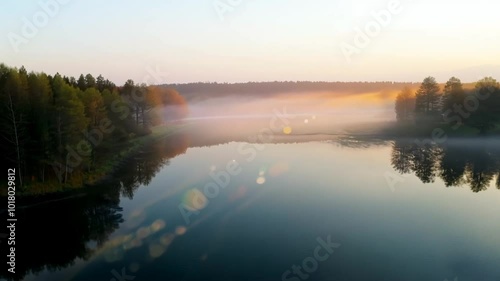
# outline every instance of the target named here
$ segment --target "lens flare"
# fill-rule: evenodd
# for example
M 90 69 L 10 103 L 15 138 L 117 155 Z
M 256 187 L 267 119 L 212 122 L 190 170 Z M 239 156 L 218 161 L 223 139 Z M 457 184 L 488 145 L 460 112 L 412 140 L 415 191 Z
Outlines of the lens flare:
M 175 233 L 180 236 L 184 235 L 187 231 L 187 228 L 183 226 L 180 226 L 176 228 Z
M 141 227 L 141 228 L 137 230 L 136 235 L 137 238 L 141 240 L 147 237 L 151 234 L 151 231 L 149 227 Z
M 203 209 L 207 206 L 208 202 L 208 200 L 204 194 L 199 190 L 197 189 L 192 189 L 188 191 L 187 191 L 183 199 L 184 206 L 191 211 L 198 211 Z
M 153 233 L 154 233 L 164 228 L 166 224 L 163 220 L 159 219 L 157 220 L 151 225 L 151 229 Z
M 256 184 L 263 185 L 266 181 L 265 177 L 259 177 L 260 178 L 257 178 L 256 182 L 258 183 Z
M 130 216 L 126 221 L 125 223 L 127 227 L 131 229 L 141 225 L 145 219 L 146 218 L 146 214 L 144 210 L 145 209 L 137 209 L 133 211 Z
M 149 253 L 152 258 L 157 258 L 161 256 L 165 252 L 166 248 L 164 245 L 156 243 L 155 243 L 149 246 Z

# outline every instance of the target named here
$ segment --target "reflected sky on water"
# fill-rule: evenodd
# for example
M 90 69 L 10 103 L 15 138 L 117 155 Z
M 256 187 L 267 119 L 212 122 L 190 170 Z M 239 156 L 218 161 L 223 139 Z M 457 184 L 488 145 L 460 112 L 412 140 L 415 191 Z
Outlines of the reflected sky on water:
M 500 150 L 494 141 L 450 141 L 443 145 L 417 146 L 413 140 L 376 140 L 324 135 L 276 137 L 271 143 L 252 143 L 240 138 L 199 138 L 196 133 L 186 132 L 158 142 L 124 165 L 111 181 L 102 186 L 87 190 L 75 198 L 27 209 L 18 218 L 24 223 L 19 228 L 18 272 L 26 280 L 110 280 L 123 273 L 138 280 L 281 280 L 283 273 L 313 254 L 318 238 L 328 238 L 341 245 L 309 275 L 309 280 L 451 280 L 499 280 L 500 192 L 497 188 L 500 169 Z M 292 273 L 287 280 L 302 280 L 300 276 Z

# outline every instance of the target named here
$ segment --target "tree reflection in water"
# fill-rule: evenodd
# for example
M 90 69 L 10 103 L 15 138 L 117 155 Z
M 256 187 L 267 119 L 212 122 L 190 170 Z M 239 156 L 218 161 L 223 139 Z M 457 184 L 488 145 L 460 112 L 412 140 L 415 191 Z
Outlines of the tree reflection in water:
M 19 209 L 17 215 L 19 223 L 16 224 L 16 272 L 15 276 L 5 270 L 0 273 L 0 279 L 5 278 L 9 280 L 23 280 L 27 275 L 40 273 L 45 270 L 52 271 L 57 271 L 75 264 L 79 259 L 87 260 L 107 241 L 109 237 L 119 226 L 123 221 L 120 204 L 120 196 L 133 198 L 134 193 L 140 186 L 149 184 L 151 180 L 171 158 L 186 152 L 189 145 L 189 140 L 187 136 L 182 134 L 178 134 L 153 145 L 123 164 L 118 173 L 106 183 L 99 186 L 89 188 L 70 195 L 70 199 L 55 201 L 25 209 Z
M 414 173 L 424 183 L 428 183 L 433 182 L 438 177 L 442 179 L 447 187 L 451 187 L 464 185 L 468 185 L 473 192 L 479 192 L 487 189 L 496 176 L 496 185 L 500 190 L 500 147 L 495 140 L 449 140 L 442 145 L 434 144 L 419 145 L 415 140 L 406 139 L 394 141 L 392 147 L 391 162 L 394 169 L 402 174 Z
M 114 177 L 101 186 L 86 189 L 77 193 L 75 197 L 18 211 L 19 223 L 16 230 L 18 236 L 15 242 L 19 244 L 16 249 L 16 274 L 15 278 L 2 271 L 0 278 L 11 278 L 8 280 L 21 280 L 29 274 L 36 274 L 45 270 L 56 271 L 74 265 L 80 260 L 88 260 L 104 244 L 123 221 L 120 204 L 121 196 L 132 199 L 138 187 L 148 185 L 155 176 L 164 166 L 169 164 L 169 159 L 186 152 L 189 147 L 196 147 L 226 143 L 236 139 L 219 136 L 207 139 L 195 138 L 196 134 L 175 134 L 149 147 L 122 165 Z M 448 141 L 442 145 L 433 144 L 421 145 L 410 139 L 393 141 L 381 140 L 374 141 L 346 138 L 334 140 L 340 145 L 363 149 L 374 145 L 386 147 L 392 144 L 392 151 L 390 157 L 393 168 L 401 174 L 414 173 L 423 183 L 430 183 L 441 178 L 447 187 L 467 185 L 475 192 L 484 191 L 493 181 L 500 190 L 500 147 L 494 140 L 474 141 Z M 295 138 L 274 141 L 284 143 L 310 141 L 315 139 L 303 139 Z M 324 141 L 324 136 L 318 136 L 318 140 Z

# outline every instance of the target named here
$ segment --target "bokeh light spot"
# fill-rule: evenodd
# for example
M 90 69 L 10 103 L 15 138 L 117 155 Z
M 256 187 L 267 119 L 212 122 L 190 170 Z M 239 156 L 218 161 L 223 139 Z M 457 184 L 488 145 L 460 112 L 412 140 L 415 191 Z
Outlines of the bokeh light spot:
M 143 209 L 137 209 L 133 211 L 130 216 L 126 221 L 125 223 L 127 227 L 131 229 L 135 228 L 141 224 L 145 219 L 146 218 L 146 214 Z
M 199 190 L 197 189 L 192 189 L 188 191 L 187 191 L 183 199 L 184 206 L 191 211 L 197 211 L 203 209 L 207 206 L 208 202 L 208 200 L 204 194 Z
M 157 243 L 156 243 L 149 246 L 149 253 L 152 258 L 157 258 L 159 257 L 165 252 L 166 248 L 165 246 Z
M 163 220 L 159 219 L 157 220 L 151 225 L 151 229 L 153 233 L 158 231 L 164 228 L 166 224 Z
M 178 226 L 175 231 L 176 234 L 180 236 L 185 234 L 187 230 L 187 228 L 183 226 Z
M 137 230 L 136 235 L 137 239 L 141 239 L 141 240 L 147 237 L 151 234 L 151 229 L 150 231 L 149 227 L 141 227 L 141 228 Z
M 256 183 L 257 181 L 257 184 L 261 185 L 265 183 L 266 181 L 265 177 L 264 177 L 260 176 L 262 177 L 257 178 Z

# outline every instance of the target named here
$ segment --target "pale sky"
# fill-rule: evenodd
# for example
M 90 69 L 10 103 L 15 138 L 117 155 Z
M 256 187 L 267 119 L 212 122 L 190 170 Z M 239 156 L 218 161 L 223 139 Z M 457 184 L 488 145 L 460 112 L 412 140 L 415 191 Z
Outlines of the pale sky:
M 0 2 L 0 35 L 0 62 L 17 67 L 24 65 L 27 69 L 76 76 L 83 73 L 101 74 L 120 85 L 130 77 L 137 82 L 160 83 L 177 83 L 203 81 L 232 82 L 290 80 L 335 81 L 420 81 L 426 76 L 432 75 L 442 81 L 455 74 L 464 81 L 475 81 L 486 75 L 500 76 L 500 1 L 488 0 L 463 1 L 441 0 L 399 0 L 399 12 L 393 13 L 384 27 L 377 23 L 374 28 L 380 27 L 364 46 L 353 44 L 357 29 L 365 30 L 374 20 L 372 13 L 387 9 L 391 0 L 199 0 L 166 0 L 144 1 L 118 0 L 60 0 L 54 12 L 45 12 L 40 3 L 58 3 L 53 0 L 21 1 L 5 0 Z M 348 45 L 356 47 L 358 51 L 347 60 L 340 47 Z M 31 24 L 36 28 L 35 33 L 27 26 Z M 233 3 L 229 10 L 216 10 L 229 7 Z

